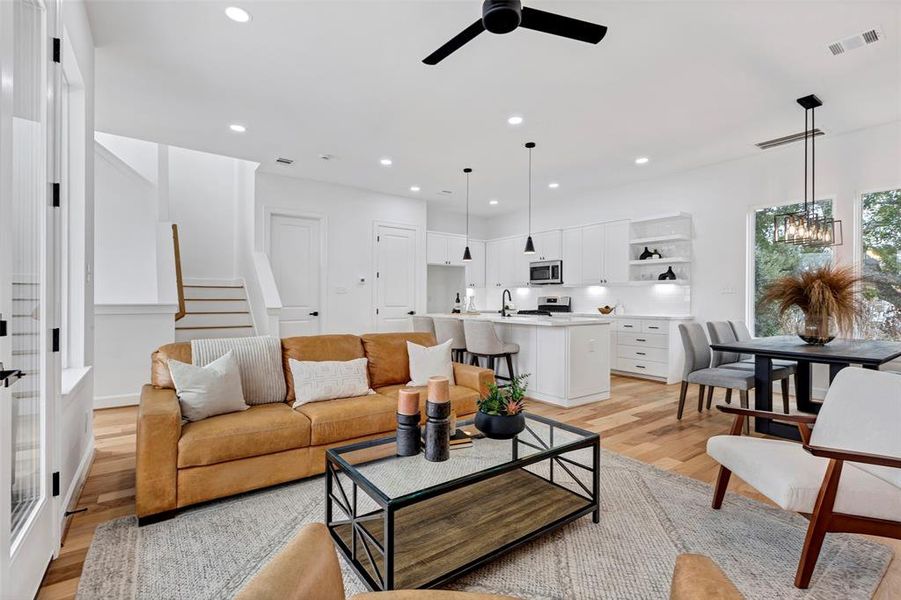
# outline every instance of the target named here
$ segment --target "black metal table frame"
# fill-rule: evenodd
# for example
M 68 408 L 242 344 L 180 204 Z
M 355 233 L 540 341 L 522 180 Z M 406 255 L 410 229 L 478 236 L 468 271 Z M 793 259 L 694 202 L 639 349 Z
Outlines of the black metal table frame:
M 755 394 L 754 406 L 756 410 L 773 411 L 773 395 L 772 360 L 777 359 L 794 360 L 797 364 L 795 375 L 795 394 L 798 411 L 809 413 L 818 414 L 822 403 L 812 399 L 812 382 L 811 367 L 813 363 L 829 365 L 829 382 L 831 383 L 840 370 L 854 364 L 860 364 L 864 369 L 878 370 L 881 364 L 889 361 L 839 356 L 818 355 L 815 359 L 799 358 L 797 354 L 789 351 L 741 348 L 737 349 L 728 343 L 710 345 L 713 350 L 730 352 L 753 353 L 755 358 Z M 754 418 L 755 432 L 800 441 L 801 437 L 796 425 L 770 419 Z
M 425 588 L 436 587 L 484 564 L 509 551 L 546 533 L 591 513 L 595 524 L 600 520 L 600 435 L 537 415 L 528 414 L 526 430 L 538 443 L 513 437 L 511 461 L 474 473 L 391 499 L 340 455 L 347 453 L 392 443 L 395 437 L 382 438 L 330 449 L 326 453 L 326 524 L 335 543 L 345 559 L 371 591 L 394 590 L 394 525 L 396 512 L 401 509 L 467 486 L 544 461 L 550 461 L 550 478 L 546 479 L 531 471 L 526 472 L 587 500 L 590 504 L 432 580 L 420 587 Z M 585 495 L 566 488 L 553 480 L 555 462 L 579 485 Z M 585 437 L 557 448 L 552 447 L 555 427 Z M 362 514 L 357 514 L 358 488 L 363 490 L 381 508 Z M 584 465 L 562 455 L 583 448 L 593 448 L 593 465 Z M 361 524 L 380 519 L 384 521 L 384 543 L 380 542 Z M 529 419 L 549 426 L 549 440 L 546 444 L 528 425 Z M 590 471 L 592 482 L 591 491 L 566 465 Z M 351 525 L 351 544 L 349 548 L 336 530 L 341 525 Z M 349 498 L 337 476 L 342 471 L 352 484 Z M 538 450 L 536 454 L 519 459 L 519 444 Z M 349 518 L 334 521 L 334 502 Z M 372 549 L 383 558 L 384 574 L 378 569 Z M 367 560 L 377 578 L 372 577 L 362 562 L 363 557 Z M 470 420 L 459 423 L 465 425 L 471 424 Z M 379 460 L 394 459 L 393 455 Z

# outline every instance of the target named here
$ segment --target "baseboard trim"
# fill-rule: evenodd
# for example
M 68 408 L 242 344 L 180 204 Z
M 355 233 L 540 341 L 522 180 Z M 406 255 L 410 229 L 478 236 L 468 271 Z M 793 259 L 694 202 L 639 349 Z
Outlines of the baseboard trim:
M 93 400 L 93 410 L 130 406 L 135 406 L 139 404 L 140 394 L 124 394 L 121 395 L 95 396 Z
M 581 397 L 569 400 L 529 390 L 525 393 L 527 398 L 537 400 L 547 404 L 568 408 L 579 406 L 590 403 L 609 399 L 611 395 L 609 391 Z

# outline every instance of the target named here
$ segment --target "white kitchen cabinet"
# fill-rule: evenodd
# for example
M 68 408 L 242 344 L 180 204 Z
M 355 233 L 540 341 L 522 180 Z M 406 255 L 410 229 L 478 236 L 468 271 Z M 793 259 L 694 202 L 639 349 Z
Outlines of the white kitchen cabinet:
M 465 263 L 465 275 L 466 287 L 471 288 L 482 288 L 486 287 L 486 243 L 481 241 L 470 240 L 469 244 L 472 261 Z
M 616 221 L 605 224 L 604 254 L 604 283 L 623 283 L 629 281 L 630 221 Z
M 686 319 L 654 319 L 623 317 L 616 317 L 614 321 L 615 339 L 611 368 L 620 373 L 663 381 L 669 384 L 675 383 L 681 380 L 684 356 L 678 325 L 690 321 Z
M 581 283 L 585 285 L 596 285 L 604 282 L 604 262 L 603 258 L 606 242 L 606 224 L 589 225 L 582 228 L 582 242 L 581 265 L 582 270 Z
M 562 231 L 562 242 L 563 280 L 565 285 L 572 286 L 577 286 L 582 284 L 582 228 L 572 228 Z
M 427 232 L 427 263 L 433 265 L 460 266 L 464 265 L 462 259 L 466 243 L 465 236 L 435 232 Z
M 550 231 L 539 232 L 532 235 L 534 245 L 536 252 L 530 257 L 530 261 L 559 260 L 562 256 L 562 235 L 560 230 L 552 230 Z
M 523 253 L 525 242 L 525 237 L 516 237 L 490 241 L 486 245 L 486 287 L 516 287 L 528 285 L 530 256 Z

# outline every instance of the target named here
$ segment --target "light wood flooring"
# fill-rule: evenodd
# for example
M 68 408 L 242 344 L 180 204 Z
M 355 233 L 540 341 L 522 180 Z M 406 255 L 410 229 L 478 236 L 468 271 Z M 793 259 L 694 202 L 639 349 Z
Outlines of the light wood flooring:
M 678 473 L 709 483 L 715 480 L 717 464 L 706 455 L 705 447 L 708 437 L 728 432 L 731 419 L 715 410 L 697 412 L 697 385 L 692 387 L 682 422 L 675 419 L 679 385 L 670 386 L 624 377 L 613 377 L 612 399 L 571 409 L 563 409 L 534 401 L 529 403 L 528 410 L 601 433 L 602 448 L 634 458 L 668 471 Z M 42 599 L 65 599 L 74 598 L 83 564 L 95 528 L 99 523 L 134 513 L 135 423 L 137 407 L 97 410 L 94 415 L 95 457 L 77 507 L 89 509 L 72 517 L 59 557 L 51 563 L 38 595 Z M 880 538 L 876 541 L 893 546 L 896 556 L 874 597 L 880 600 L 901 597 L 901 542 Z M 733 476 L 730 490 L 753 498 L 765 500 L 754 490 Z M 722 391 L 718 390 L 714 403 L 722 401 Z

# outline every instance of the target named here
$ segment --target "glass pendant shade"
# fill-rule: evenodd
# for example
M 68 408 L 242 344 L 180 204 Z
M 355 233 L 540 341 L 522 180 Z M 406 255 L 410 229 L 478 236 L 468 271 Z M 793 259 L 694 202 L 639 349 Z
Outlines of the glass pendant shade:
M 535 253 L 535 249 L 533 241 L 531 236 L 529 235 L 526 242 L 524 250 L 524 254 L 530 255 Z
M 467 245 L 465 248 L 463 255 L 462 261 L 465 262 L 469 262 L 473 259 L 472 258 L 469 246 Z

